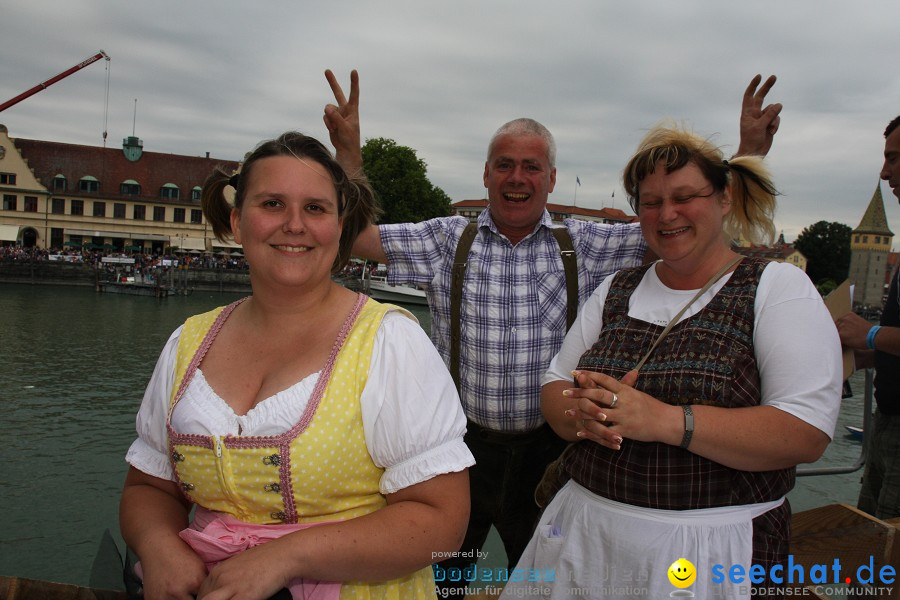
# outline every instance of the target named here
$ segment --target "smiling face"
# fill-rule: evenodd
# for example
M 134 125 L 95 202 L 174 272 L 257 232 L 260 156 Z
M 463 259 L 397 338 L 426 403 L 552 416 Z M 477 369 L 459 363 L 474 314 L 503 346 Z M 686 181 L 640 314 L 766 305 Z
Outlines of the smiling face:
M 337 195 L 330 174 L 319 164 L 309 159 L 299 160 L 291 156 L 273 156 L 258 160 L 254 165 L 247 182 L 241 208 L 232 211 L 231 220 L 235 241 L 242 244 L 254 283 L 271 283 L 312 286 L 330 284 L 331 268 L 337 254 L 341 231 Z
M 668 573 L 668 577 L 672 585 L 678 588 L 687 588 L 695 582 L 697 573 L 693 564 L 684 558 L 680 558 L 669 567 Z
M 683 167 L 668 174 L 661 164 L 639 183 L 638 200 L 638 213 L 643 234 L 649 246 L 663 261 L 664 269 L 683 276 L 690 275 L 702 277 L 707 270 L 712 269 L 707 277 L 717 270 L 724 256 L 730 252 L 723 235 L 723 222 L 731 207 L 729 191 L 718 192 L 692 161 Z M 681 286 L 674 282 L 666 281 L 667 285 Z M 664 270 L 658 270 L 662 277 Z
M 555 185 L 556 169 L 550 165 L 547 143 L 540 137 L 532 135 L 504 134 L 495 139 L 485 169 L 483 179 L 488 192 L 491 216 L 500 231 L 514 244 L 530 234 L 541 218 L 549 196 Z
M 887 137 L 885 141 L 884 155 L 885 159 L 880 174 L 881 179 L 887 181 L 896 197 L 900 200 L 900 127 L 896 127 Z

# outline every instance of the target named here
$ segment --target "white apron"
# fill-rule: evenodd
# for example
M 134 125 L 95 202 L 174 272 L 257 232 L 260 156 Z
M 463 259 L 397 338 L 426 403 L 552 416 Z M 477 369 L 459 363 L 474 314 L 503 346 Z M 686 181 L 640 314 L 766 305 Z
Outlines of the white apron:
M 759 504 L 679 511 L 644 508 L 612 501 L 594 494 L 573 481 L 569 481 L 558 493 L 542 515 L 538 528 L 508 582 L 501 599 L 524 598 L 589 598 L 630 597 L 659 599 L 685 597 L 728 600 L 749 598 L 752 585 L 747 577 L 739 584 L 731 583 L 727 574 L 732 565 L 743 565 L 745 575 L 749 571 L 752 555 L 752 519 L 781 505 L 784 499 Z M 669 579 L 669 568 L 681 557 L 690 562 L 696 571 L 696 580 L 687 587 L 676 587 Z M 720 565 L 721 584 L 713 583 L 713 565 Z

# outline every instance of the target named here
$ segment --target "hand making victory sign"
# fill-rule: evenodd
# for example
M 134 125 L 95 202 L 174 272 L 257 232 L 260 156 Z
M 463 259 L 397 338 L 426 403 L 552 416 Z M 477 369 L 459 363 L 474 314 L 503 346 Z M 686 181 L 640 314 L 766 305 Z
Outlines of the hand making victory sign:
M 329 132 L 330 140 L 336 151 L 335 159 L 350 173 L 354 173 L 362 168 L 361 143 L 359 113 L 359 79 L 357 70 L 351 70 L 351 84 L 349 101 L 345 95 L 333 72 L 329 69 L 324 72 L 333 93 L 337 104 L 326 104 L 324 111 L 323 120 Z
M 770 149 L 780 124 L 780 113 L 783 107 L 780 103 L 769 104 L 763 108 L 766 96 L 776 82 L 776 76 L 772 75 L 757 89 L 762 79 L 758 73 L 751 81 L 744 93 L 740 121 L 740 144 L 736 155 L 755 155 L 766 156 Z

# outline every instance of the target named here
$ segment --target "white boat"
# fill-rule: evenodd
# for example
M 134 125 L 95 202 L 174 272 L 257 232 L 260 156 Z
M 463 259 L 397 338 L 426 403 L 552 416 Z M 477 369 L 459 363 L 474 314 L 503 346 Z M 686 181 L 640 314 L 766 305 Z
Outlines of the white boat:
M 407 285 L 398 285 L 396 286 L 388 284 L 386 277 L 378 275 L 364 275 L 362 283 L 362 291 L 374 299 L 381 301 L 404 304 L 427 305 L 427 299 L 424 291 L 413 286 Z
M 387 271 L 385 267 L 358 259 L 351 259 L 351 274 L 338 278 L 339 283 L 350 289 L 366 294 L 376 300 L 393 303 L 427 306 L 428 302 L 424 291 L 413 285 L 390 285 L 387 280 Z

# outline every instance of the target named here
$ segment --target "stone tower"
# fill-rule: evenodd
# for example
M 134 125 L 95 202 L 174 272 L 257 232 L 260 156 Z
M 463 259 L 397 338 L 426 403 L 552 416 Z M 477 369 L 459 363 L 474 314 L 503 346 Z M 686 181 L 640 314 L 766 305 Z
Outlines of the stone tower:
M 851 259 L 849 273 L 850 283 L 854 285 L 854 306 L 882 307 L 888 264 L 888 256 L 891 250 L 893 234 L 888 227 L 882 194 L 879 181 L 865 213 L 857 228 L 853 230 L 851 237 Z

